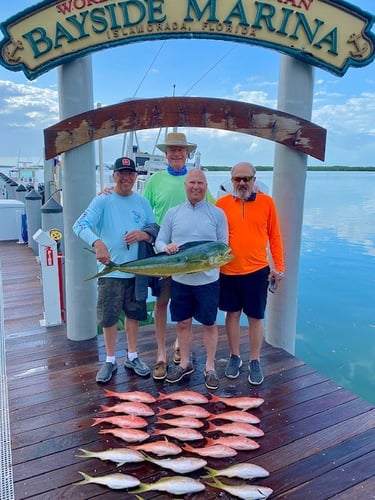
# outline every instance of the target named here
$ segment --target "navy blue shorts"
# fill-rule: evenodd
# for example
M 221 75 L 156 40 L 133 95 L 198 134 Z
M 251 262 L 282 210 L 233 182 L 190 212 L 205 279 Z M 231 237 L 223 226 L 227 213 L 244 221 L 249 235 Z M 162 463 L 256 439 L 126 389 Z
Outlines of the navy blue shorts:
M 220 288 L 219 309 L 223 311 L 230 312 L 243 311 L 246 315 L 256 319 L 262 319 L 264 318 L 267 301 L 268 279 L 270 269 L 268 266 L 255 272 L 243 275 L 230 275 L 220 274 Z
M 135 278 L 98 278 L 97 321 L 98 325 L 105 328 L 115 325 L 119 320 L 122 310 L 128 318 L 140 321 L 147 320 L 147 308 L 146 301 L 137 301 L 135 298 Z
M 177 322 L 185 320 L 189 318 L 193 318 L 200 323 L 206 326 L 212 326 L 216 321 L 219 298 L 219 280 L 208 284 L 195 286 L 182 284 L 172 280 L 171 283 L 171 294 L 170 311 L 172 320 Z

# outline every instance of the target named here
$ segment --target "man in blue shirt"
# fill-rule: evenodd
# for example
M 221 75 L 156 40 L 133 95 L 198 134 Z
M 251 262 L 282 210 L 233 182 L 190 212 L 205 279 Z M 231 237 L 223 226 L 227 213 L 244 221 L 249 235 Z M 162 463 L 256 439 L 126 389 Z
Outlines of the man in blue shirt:
M 138 243 L 142 241 L 149 241 L 153 238 L 146 232 L 142 228 L 156 221 L 150 204 L 144 197 L 133 191 L 137 173 L 134 161 L 126 157 L 116 159 L 113 175 L 115 186 L 111 196 L 97 196 L 73 225 L 74 233 L 95 249 L 96 258 L 100 263 L 99 272 L 110 262 L 121 263 L 138 259 Z M 111 380 L 112 376 L 118 369 L 115 354 L 115 350 L 117 331 L 117 325 L 121 312 L 124 311 L 126 318 L 126 325 L 128 352 L 125 362 L 125 367 L 132 369 L 138 376 L 146 376 L 150 374 L 150 368 L 138 357 L 137 346 L 139 323 L 147 318 L 146 300 L 136 300 L 135 285 L 135 275 L 116 271 L 98 279 L 97 322 L 103 329 L 106 351 L 106 361 L 97 374 L 96 381 L 100 383 L 105 383 Z

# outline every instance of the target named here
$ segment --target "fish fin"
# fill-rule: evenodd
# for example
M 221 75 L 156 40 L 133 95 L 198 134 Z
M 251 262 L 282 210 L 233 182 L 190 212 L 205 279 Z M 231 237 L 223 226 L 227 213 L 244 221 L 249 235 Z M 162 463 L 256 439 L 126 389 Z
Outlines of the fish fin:
M 198 241 L 195 241 L 187 242 L 180 246 L 179 247 L 179 251 L 185 250 L 196 246 L 205 244 L 210 243 L 213 241 L 211 240 L 202 240 Z

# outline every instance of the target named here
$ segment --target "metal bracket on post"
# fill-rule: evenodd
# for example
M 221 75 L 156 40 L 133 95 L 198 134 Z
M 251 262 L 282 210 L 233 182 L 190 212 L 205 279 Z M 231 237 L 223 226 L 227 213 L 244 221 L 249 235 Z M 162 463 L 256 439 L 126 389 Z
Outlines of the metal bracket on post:
M 39 252 L 39 256 L 42 272 L 42 280 L 44 303 L 44 319 L 40 321 L 41 326 L 45 326 L 47 327 L 60 325 L 63 323 L 61 315 L 59 282 L 58 269 L 58 261 L 57 242 L 50 237 L 49 233 L 40 229 L 34 233 L 33 238 L 38 244 Z

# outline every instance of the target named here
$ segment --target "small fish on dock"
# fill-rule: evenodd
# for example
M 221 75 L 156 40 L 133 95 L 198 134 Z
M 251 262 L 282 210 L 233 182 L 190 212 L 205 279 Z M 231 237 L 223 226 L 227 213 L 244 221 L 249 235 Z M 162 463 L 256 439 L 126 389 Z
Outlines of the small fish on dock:
M 208 398 L 202 394 L 198 392 L 189 390 L 184 390 L 180 391 L 173 392 L 168 394 L 159 392 L 158 401 L 167 400 L 172 400 L 176 401 L 177 400 L 182 402 L 186 404 L 204 404 L 209 402 Z
M 142 483 L 135 477 L 130 475 L 119 473 L 115 473 L 102 476 L 93 477 L 86 473 L 78 471 L 83 477 L 84 479 L 74 485 L 83 485 L 93 483 L 103 485 L 116 490 L 122 489 L 133 488 L 140 485 Z
M 181 417 L 165 419 L 161 417 L 157 417 L 156 421 L 154 422 L 157 424 L 165 424 L 171 426 L 191 428 L 193 429 L 193 428 L 197 429 L 203 427 L 205 424 L 200 420 L 196 418 L 192 417 Z
M 262 500 L 268 498 L 274 491 L 270 488 L 262 486 L 245 484 L 239 485 L 228 485 L 221 482 L 217 478 L 213 477 L 214 483 L 205 483 L 209 486 L 220 489 L 227 492 L 236 497 L 245 500 Z
M 222 444 L 223 445 L 228 446 L 238 451 L 249 451 L 257 449 L 260 447 L 259 443 L 252 439 L 245 436 L 223 436 L 214 439 L 212 438 L 205 438 L 208 445 Z
M 164 440 L 160 440 L 148 443 L 144 443 L 137 445 L 132 445 L 128 447 L 135 450 L 143 451 L 148 453 L 152 453 L 158 456 L 162 456 L 175 455 L 182 453 L 182 448 L 176 444 L 169 441 L 165 438 Z
M 172 415 L 184 417 L 202 418 L 206 418 L 211 415 L 206 409 L 201 407 L 197 405 L 186 404 L 181 406 L 180 406 L 169 409 L 159 408 L 157 415 L 159 416 L 168 415 Z
M 240 422 L 252 424 L 256 424 L 260 423 L 260 419 L 255 415 L 251 413 L 244 410 L 231 410 L 224 412 L 215 414 L 211 414 L 208 418 L 208 420 L 214 420 L 219 419 L 228 420 L 234 422 Z
M 181 427 L 170 427 L 172 428 L 160 429 L 153 429 L 153 435 L 165 435 L 183 441 L 188 441 L 204 439 L 204 436 L 198 431 L 194 429 L 185 428 Z
M 264 399 L 260 398 L 252 397 L 221 397 L 211 394 L 211 398 L 210 403 L 216 403 L 220 402 L 225 404 L 227 406 L 235 407 L 240 409 L 247 410 L 257 408 L 264 403 Z
M 111 417 L 111 416 L 104 417 L 94 418 L 93 426 L 103 423 L 109 423 L 119 427 L 126 428 L 130 428 L 134 429 L 148 427 L 148 422 L 142 417 L 137 416 L 133 415 L 120 415 L 116 416 Z
M 126 401 L 131 401 L 145 403 L 147 404 L 156 402 L 156 398 L 147 392 L 139 391 L 116 392 L 105 388 L 105 395 L 108 397 L 115 397 L 121 400 Z
M 127 463 L 136 463 L 145 461 L 145 456 L 138 451 L 132 449 L 126 448 L 112 448 L 107 450 L 101 451 L 92 451 L 82 448 L 78 449 L 83 453 L 75 456 L 81 458 L 97 458 L 101 460 L 108 460 L 117 463 L 117 467 L 123 465 Z
M 201 469 L 207 465 L 207 461 L 200 458 L 188 457 L 184 457 L 161 459 L 156 459 L 146 456 L 146 460 L 163 468 L 171 470 L 179 474 L 188 474 L 195 471 Z
M 185 495 L 199 492 L 205 490 L 205 485 L 199 481 L 185 476 L 173 476 L 164 478 L 150 484 L 142 483 L 136 490 L 132 490 L 132 494 L 136 494 L 154 490 L 159 491 L 164 491 L 164 492 L 176 495 Z
M 252 438 L 257 437 L 263 437 L 265 432 L 261 429 L 251 424 L 236 422 L 220 425 L 217 426 L 209 422 L 209 427 L 208 425 L 207 433 L 215 432 L 216 431 L 221 432 L 225 434 L 230 434 L 238 436 L 244 436 Z
M 99 434 L 110 434 L 123 440 L 129 443 L 133 443 L 140 442 L 144 441 L 150 437 L 149 433 L 138 429 L 126 428 L 114 428 L 110 429 L 103 429 L 99 430 Z
M 124 413 L 130 415 L 140 416 L 144 417 L 147 416 L 151 416 L 155 414 L 154 410 L 146 404 L 141 402 L 136 402 L 128 401 L 126 402 L 119 403 L 112 406 L 101 405 L 101 411 L 106 412 Z
M 229 458 L 237 455 L 237 451 L 227 446 L 219 444 L 211 445 L 207 445 L 203 447 L 193 447 L 188 444 L 184 444 L 186 445 L 182 446 L 183 450 L 188 452 L 197 454 L 204 457 L 217 458 Z
M 206 478 L 210 477 L 223 476 L 232 478 L 233 477 L 244 479 L 264 478 L 269 476 L 269 472 L 262 467 L 255 464 L 247 463 L 238 463 L 225 468 L 220 470 L 208 467 L 205 468 L 209 473 L 207 476 L 201 476 Z

